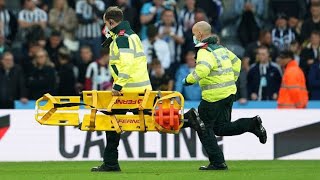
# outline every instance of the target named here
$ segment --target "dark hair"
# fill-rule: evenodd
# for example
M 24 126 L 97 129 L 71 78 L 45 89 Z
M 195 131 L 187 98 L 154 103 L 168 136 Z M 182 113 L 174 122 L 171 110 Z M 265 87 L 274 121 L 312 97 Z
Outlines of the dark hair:
M 174 14 L 174 11 L 172 9 L 166 8 L 162 11 L 161 16 L 161 17 L 167 12 L 173 12 Z
M 151 64 L 152 66 L 161 65 L 161 63 L 157 58 L 155 58 L 153 59 L 152 60 Z
M 104 14 L 103 16 L 104 20 L 109 20 L 111 19 L 118 23 L 119 21 L 120 23 L 123 19 L 123 13 L 121 9 L 120 9 L 116 6 L 112 6 L 108 8 L 107 9 Z
M 311 7 L 320 7 L 320 2 L 315 2 L 311 4 Z
M 294 55 L 292 51 L 288 50 L 283 50 L 285 51 L 281 51 L 279 55 L 279 58 L 287 58 L 294 59 Z
M 316 30 L 313 30 L 310 35 L 311 38 L 311 35 L 316 35 L 320 36 L 320 31 Z
M 291 41 L 290 45 L 297 44 L 298 43 L 300 45 L 299 41 L 295 40 Z
M 270 53 L 269 50 L 269 48 L 268 47 L 264 45 L 260 45 L 257 49 L 257 50 L 260 49 L 266 49 L 268 53 Z
M 276 19 L 283 19 L 288 20 L 288 16 L 284 13 L 278 13 L 276 17 Z
M 89 49 L 92 53 L 92 48 L 91 47 L 87 45 L 84 45 L 80 47 L 80 51 L 83 49 Z
M 109 55 L 109 48 L 101 48 L 100 53 L 101 56 Z
M 196 8 L 194 12 L 196 14 L 197 13 L 201 13 L 206 15 L 205 11 L 201 8 Z
M 52 37 L 53 36 L 57 36 L 61 37 L 61 33 L 62 32 L 58 31 L 55 30 L 51 32 L 50 36 Z
M 259 35 L 259 39 L 263 38 L 266 34 L 270 33 L 270 31 L 266 29 L 262 29 L 261 31 L 260 29 Z
M 158 30 L 153 24 L 149 24 L 151 25 L 148 25 L 147 30 L 147 36 L 148 38 L 152 38 L 156 36 L 158 34 Z
M 63 47 L 59 48 L 58 52 L 58 56 L 65 60 L 67 60 L 69 63 L 71 56 L 70 52 L 66 47 Z

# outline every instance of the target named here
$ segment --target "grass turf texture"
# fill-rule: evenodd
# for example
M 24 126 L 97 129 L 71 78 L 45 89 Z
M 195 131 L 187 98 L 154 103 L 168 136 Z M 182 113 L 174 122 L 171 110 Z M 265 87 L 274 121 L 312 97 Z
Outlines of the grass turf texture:
M 12 180 L 17 179 L 21 180 L 28 179 L 52 179 L 56 180 L 63 179 L 75 179 L 77 180 L 86 179 L 84 180 L 93 179 L 163 179 L 167 180 L 174 179 L 191 179 L 196 180 L 211 179 L 218 180 L 216 179 L 245 180 L 251 179 L 258 180 L 268 180 L 279 179 L 290 180 L 301 179 L 305 180 L 312 179 L 320 179 L 320 161 L 276 161 L 228 161 L 229 171 L 199 171 L 197 167 L 208 164 L 204 161 L 142 161 L 138 162 L 134 161 L 124 161 L 120 162 L 122 172 L 102 173 L 94 173 L 90 172 L 90 168 L 100 164 L 100 162 L 82 162 L 84 161 L 76 162 L 0 162 L 0 179 L 4 180 L 8 179 Z

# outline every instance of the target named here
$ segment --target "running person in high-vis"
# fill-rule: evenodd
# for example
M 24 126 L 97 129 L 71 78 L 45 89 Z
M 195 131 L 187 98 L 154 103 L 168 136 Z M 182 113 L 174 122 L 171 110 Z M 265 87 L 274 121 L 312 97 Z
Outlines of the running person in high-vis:
M 203 132 L 198 134 L 200 139 L 208 155 L 210 163 L 208 166 L 203 166 L 198 170 L 228 170 L 223 153 L 219 147 L 215 136 L 228 136 L 239 135 L 248 132 L 255 134 L 263 145 L 267 140 L 267 136 L 266 131 L 262 124 L 261 118 L 258 116 L 251 118 L 241 118 L 231 123 L 231 113 L 233 103 L 237 89 L 236 84 L 241 68 L 241 60 L 233 53 L 226 48 L 218 44 L 217 43 L 217 37 L 211 35 L 211 26 L 206 22 L 202 21 L 195 24 L 192 29 L 196 46 L 199 49 L 197 53 L 196 60 L 197 64 L 195 70 L 186 77 L 182 82 L 186 85 L 190 85 L 199 82 L 202 92 L 202 100 L 198 108 L 199 115 L 205 126 Z
M 140 39 L 136 33 L 131 28 L 128 22 L 123 20 L 123 12 L 117 7 L 109 7 L 106 11 L 103 17 L 105 25 L 103 32 L 107 38 L 102 45 L 110 48 L 110 55 L 109 68 L 114 80 L 112 92 L 113 96 L 120 96 L 122 91 L 137 91 L 141 92 L 152 89 L 147 68 L 147 60 L 145 55 L 143 52 L 143 47 Z M 107 145 L 104 152 L 103 162 L 102 166 L 94 167 L 90 171 L 96 172 L 117 171 L 121 171 L 118 161 L 118 147 L 120 139 L 120 135 L 114 131 L 106 131 Z M 196 110 L 192 108 L 191 110 L 187 112 L 184 116 L 190 120 L 186 124 L 200 133 L 200 120 L 197 116 Z M 117 113 L 125 114 L 126 112 L 122 111 Z

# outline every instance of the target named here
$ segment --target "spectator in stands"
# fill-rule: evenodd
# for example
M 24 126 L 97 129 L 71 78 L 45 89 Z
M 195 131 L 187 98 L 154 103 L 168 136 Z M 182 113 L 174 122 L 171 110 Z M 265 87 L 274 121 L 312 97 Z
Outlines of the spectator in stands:
M 109 59 L 109 49 L 102 49 L 101 52 L 101 57 L 96 61 L 90 63 L 87 69 L 86 73 L 85 90 L 111 90 L 112 88 L 112 78 L 110 70 L 108 69 Z
M 161 63 L 162 67 L 167 70 L 170 66 L 171 62 L 170 52 L 169 45 L 163 40 L 158 38 L 158 32 L 157 28 L 153 25 L 149 25 L 147 31 L 147 33 L 148 39 L 143 40 L 142 43 L 144 48 L 145 56 L 146 54 L 148 64 L 151 64 L 152 59 L 158 59 Z
M 37 7 L 43 10 L 47 13 L 49 12 L 49 4 L 51 7 L 52 1 L 53 0 L 34 0 L 36 4 Z
M 219 19 L 223 12 L 223 8 L 222 1 L 220 0 L 197 0 L 196 3 L 196 7 L 197 9 L 201 9 L 205 12 L 207 17 L 208 17 L 208 21 L 214 28 L 215 32 L 220 32 L 221 28 L 221 27 Z M 236 2 L 238 2 L 237 0 Z
M 284 14 L 278 14 L 275 24 L 276 27 L 272 30 L 272 39 L 273 43 L 280 51 L 284 50 L 288 50 L 291 42 L 296 39 L 296 35 L 294 31 L 290 28 L 288 27 L 287 20 L 287 16 Z
M 90 63 L 93 62 L 93 56 L 92 51 L 90 46 L 82 46 L 80 49 L 80 60 L 78 64 L 77 65 L 79 70 L 79 74 L 76 86 L 77 91 L 80 92 L 84 89 L 85 81 L 85 77 L 87 69 Z
M 172 91 L 174 82 L 172 78 L 169 76 L 169 72 L 168 74 L 161 65 L 161 62 L 157 59 L 153 59 L 152 64 L 152 70 L 150 75 L 150 79 L 152 87 L 153 90 L 170 91 Z
M 300 56 L 300 66 L 304 72 L 306 76 L 307 77 L 309 73 L 310 67 L 316 62 L 320 59 L 320 32 L 318 31 L 313 31 L 311 34 L 310 39 L 310 43 L 303 49 L 302 50 Z
M 41 49 L 36 52 L 34 62 L 33 60 L 34 67 L 31 73 L 28 77 L 27 82 L 27 87 L 29 90 L 29 98 L 33 100 L 35 100 L 41 97 L 46 93 L 55 94 L 56 82 L 56 73 L 54 68 L 54 64 L 51 62 L 47 53 L 44 49 Z
M 45 48 L 48 53 L 50 59 L 55 65 L 57 68 L 60 63 L 58 63 L 58 54 L 59 48 L 63 47 L 62 39 L 61 34 L 59 31 L 52 31 L 50 36 L 46 44 Z
M 310 96 L 310 100 L 320 100 L 320 59 L 317 59 L 314 64 L 310 67 L 310 70 L 308 76 L 308 81 Z
M 18 36 L 19 37 L 18 40 L 23 36 L 25 36 L 24 39 L 21 40 L 21 42 L 25 43 L 32 42 L 36 42 L 43 48 L 45 47 L 46 43 L 46 33 L 44 29 L 39 25 L 34 25 L 30 27 L 20 31 L 22 33 L 20 37 Z
M 184 43 L 183 30 L 182 26 L 177 22 L 176 23 L 174 17 L 174 13 L 171 9 L 167 9 L 162 12 L 161 21 L 155 25 L 158 28 L 159 38 L 165 41 L 166 41 L 169 46 L 171 63 L 173 66 L 178 64 L 180 63 L 181 49 L 181 45 Z
M 307 13 L 305 18 L 310 18 L 311 16 L 310 7 L 311 9 L 312 4 L 319 3 L 320 3 L 320 0 L 306 0 L 306 7 Z
M 76 13 L 78 18 L 79 24 L 79 26 L 77 34 L 80 41 L 80 46 L 87 45 L 91 47 L 93 54 L 94 57 L 96 58 L 100 57 L 99 53 L 100 53 L 101 45 L 102 41 L 101 38 L 102 34 L 101 31 L 101 27 L 102 23 L 101 18 L 104 12 L 105 8 L 105 4 L 100 0 L 79 0 L 76 4 Z
M 293 58 L 293 53 L 290 51 L 286 50 L 286 51 L 281 52 L 279 56 L 279 63 L 285 70 L 284 69 L 284 74 L 282 78 L 281 88 L 280 88 L 278 100 L 278 108 L 306 108 L 308 101 L 308 92 L 306 88 L 306 82 L 305 77 L 303 72 L 299 67 L 297 63 Z
M 273 23 L 276 19 L 278 14 L 286 14 L 287 16 L 295 19 L 295 21 L 302 20 L 303 20 L 306 14 L 306 4 L 305 0 L 269 0 L 269 17 Z
M 0 35 L 0 55 L 1 57 L 3 53 L 10 50 L 9 46 L 5 43 L 5 37 L 1 32 Z
M 204 21 L 209 22 L 208 18 L 203 10 L 199 9 L 196 9 L 195 12 L 194 19 L 195 23 L 202 21 Z
M 243 67 L 242 65 L 241 69 L 238 80 L 237 80 L 236 84 L 237 88 L 237 92 L 236 97 L 239 103 L 242 104 L 246 104 L 248 100 L 248 96 L 247 79 L 247 75 L 248 73 Z
M 74 40 L 75 39 L 75 35 L 76 29 L 78 25 L 78 22 L 76 14 L 74 10 L 68 6 L 68 4 L 66 0 L 55 0 L 53 8 L 50 10 L 49 15 L 49 24 L 52 29 L 52 30 L 61 32 L 64 39 Z
M 194 18 L 195 14 L 195 5 L 196 1 L 194 0 L 185 0 L 185 6 L 180 10 L 178 20 L 179 18 L 179 21 L 183 27 L 183 32 L 186 33 L 191 30 L 192 30 L 192 26 L 193 26 L 195 22 Z
M 189 51 L 194 49 L 193 36 L 192 31 L 192 27 L 195 22 L 195 5 L 196 1 L 194 0 L 187 0 L 185 1 L 185 5 L 183 8 L 179 13 L 179 18 L 178 16 L 179 21 L 183 28 L 183 32 L 185 40 L 185 42 L 182 46 L 182 54 L 186 54 Z
M 298 37 L 300 41 L 300 37 L 301 31 L 302 21 L 301 21 L 296 17 L 289 17 L 288 22 L 288 27 L 291 29 L 297 34 L 297 39 Z
M 19 100 L 19 98 L 22 103 L 26 103 L 28 102 L 27 95 L 27 91 L 25 85 L 25 81 L 23 72 L 19 65 L 15 65 L 14 60 L 13 54 L 9 52 L 5 52 L 1 58 L 0 67 L 0 109 L 13 109 L 14 107 L 14 100 Z
M 58 80 L 59 83 L 58 84 L 57 95 L 62 96 L 71 96 L 76 95 L 75 86 L 76 84 L 75 67 L 71 62 L 71 55 L 69 51 L 66 47 L 63 47 L 59 49 L 58 54 L 58 58 L 57 63 L 58 61 L 58 66 L 56 67 L 59 81 Z
M 19 16 L 18 20 L 20 28 L 25 29 L 35 25 L 38 25 L 41 26 L 44 30 L 47 26 L 47 22 L 48 20 L 47 13 L 41 9 L 37 7 L 34 0 L 23 0 L 24 3 L 23 4 L 24 8 L 19 12 Z
M 313 31 L 320 31 L 320 3 L 315 3 L 311 5 L 311 9 L 310 9 L 312 17 L 306 20 L 305 20 L 302 26 L 301 31 L 301 40 L 302 42 L 307 41 Z
M 20 58 L 20 64 L 22 67 L 24 71 L 24 74 L 28 77 L 32 71 L 34 67 L 33 62 L 33 61 L 35 58 L 36 54 L 41 48 L 38 42 L 31 41 L 26 43 L 28 44 L 23 46 L 26 48 L 23 48 L 22 55 Z
M 265 8 L 264 5 L 264 1 L 258 0 L 253 0 L 249 1 L 243 0 L 236 0 L 234 3 L 234 16 L 238 18 L 237 22 L 238 28 L 238 32 L 240 40 L 243 46 L 245 46 L 250 43 L 255 41 L 258 39 L 259 31 L 263 24 L 263 17 Z
M 164 8 L 163 7 L 164 0 L 154 0 L 151 2 L 145 3 L 142 7 L 140 14 L 140 23 L 143 25 L 141 29 L 141 39 L 143 40 L 147 38 L 147 26 L 151 24 L 154 24 L 160 21 L 161 19 L 161 15 Z
M 260 46 L 257 50 L 257 63 L 253 64 L 250 69 L 248 73 L 248 91 L 251 100 L 259 101 L 264 100 L 276 100 L 278 96 L 278 92 L 280 87 L 281 81 L 281 74 L 280 69 L 276 63 L 271 62 L 268 47 L 264 46 Z
M 300 57 L 301 47 L 299 42 L 295 40 L 291 42 L 290 45 L 289 49 L 292 53 L 293 51 L 294 56 L 294 60 L 296 60 L 296 61 L 299 65 L 300 61 Z
M 135 32 L 139 32 L 140 31 L 139 24 L 140 24 L 139 21 L 138 13 L 136 8 L 132 6 L 130 8 L 129 4 L 129 0 L 116 0 L 116 6 L 118 6 L 123 12 L 124 20 L 128 21 L 130 24 L 130 25 Z
M 255 63 L 256 58 L 257 48 L 260 46 L 265 46 L 269 48 L 269 53 L 272 61 L 276 61 L 275 60 L 278 55 L 278 51 L 277 49 L 272 43 L 271 33 L 267 30 L 261 30 L 259 34 L 259 38 L 258 41 L 250 43 L 245 50 L 245 51 L 242 63 L 244 70 L 248 71 L 251 64 Z
M 175 77 L 175 91 L 181 92 L 186 100 L 192 100 L 197 101 L 201 100 L 201 90 L 199 84 L 196 84 L 198 83 L 188 86 L 183 86 L 182 81 L 185 77 L 195 69 L 196 63 L 194 58 L 195 54 L 193 51 L 188 51 L 186 55 L 185 56 L 185 64 L 180 65 L 180 66 L 177 71 Z
M 1 35 L 5 37 L 5 43 L 10 44 L 14 41 L 17 31 L 18 26 L 16 17 L 14 16 L 12 12 L 5 7 L 5 0 L 0 0 L 0 31 Z

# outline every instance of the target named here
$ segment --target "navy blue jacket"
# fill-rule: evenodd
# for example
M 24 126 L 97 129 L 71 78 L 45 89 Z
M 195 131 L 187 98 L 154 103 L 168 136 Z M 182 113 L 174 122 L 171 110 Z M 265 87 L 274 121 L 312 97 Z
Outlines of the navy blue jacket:
M 310 69 L 308 77 L 309 84 L 310 100 L 320 100 L 320 62 L 315 62 L 310 68 Z
M 273 100 L 272 98 L 274 93 L 278 93 L 278 92 L 280 88 L 282 77 L 279 67 L 278 67 L 273 63 L 269 63 L 266 74 L 267 86 L 262 88 L 262 99 L 260 100 Z M 259 92 L 259 88 L 260 84 L 261 76 L 259 68 L 259 63 L 254 63 L 251 67 L 248 73 L 247 81 L 248 87 L 248 96 L 250 97 L 252 93 L 256 93 L 258 96 Z

